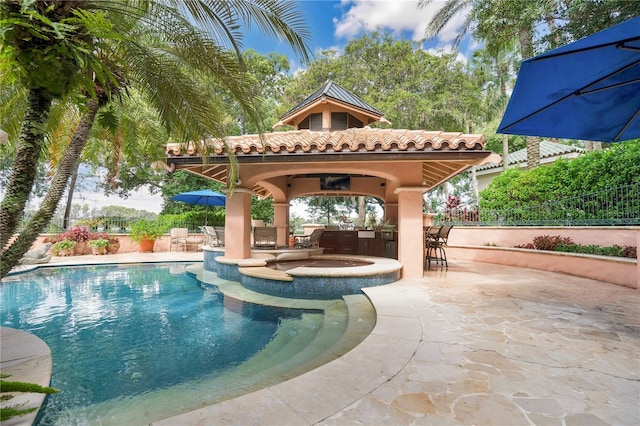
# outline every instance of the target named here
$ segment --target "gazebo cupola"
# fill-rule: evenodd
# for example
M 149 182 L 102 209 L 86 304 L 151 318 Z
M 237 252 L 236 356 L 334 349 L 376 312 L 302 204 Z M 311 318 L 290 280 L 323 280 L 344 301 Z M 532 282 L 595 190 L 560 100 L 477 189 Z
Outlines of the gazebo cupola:
M 273 127 L 274 129 L 283 125 L 293 126 L 295 130 L 326 131 L 339 131 L 351 128 L 361 128 L 375 122 L 391 123 L 383 118 L 383 113 L 353 94 L 349 92 L 330 79 L 323 86 L 296 106 L 285 113 Z

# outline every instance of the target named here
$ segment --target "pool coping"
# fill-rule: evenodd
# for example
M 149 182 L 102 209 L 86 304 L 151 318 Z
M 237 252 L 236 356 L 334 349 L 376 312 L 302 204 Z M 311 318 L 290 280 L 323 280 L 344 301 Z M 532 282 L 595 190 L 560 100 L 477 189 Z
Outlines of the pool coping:
M 35 384 L 45 387 L 50 385 L 53 364 L 51 352 L 47 344 L 35 335 L 17 329 L 6 327 L 0 327 L 0 370 L 4 374 L 9 374 L 8 380 Z M 17 405 L 22 409 L 39 408 L 33 412 L 11 418 L 2 422 L 2 426 L 25 425 L 33 425 L 38 414 L 39 410 L 47 395 L 40 393 L 12 393 L 14 397 L 9 400 L 0 402 L 1 407 Z

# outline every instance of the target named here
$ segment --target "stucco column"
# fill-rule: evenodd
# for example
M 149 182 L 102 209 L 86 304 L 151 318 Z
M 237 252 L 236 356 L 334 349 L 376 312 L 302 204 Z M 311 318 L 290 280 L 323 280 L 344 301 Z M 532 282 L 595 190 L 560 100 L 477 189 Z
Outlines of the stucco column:
M 225 223 L 225 257 L 232 259 L 245 259 L 251 257 L 251 203 L 252 191 L 245 188 L 235 188 L 232 194 L 227 193 Z
M 287 246 L 288 242 L 289 224 L 289 202 L 273 202 L 274 210 L 274 221 L 273 226 L 277 228 L 277 246 Z
M 394 190 L 398 195 L 398 260 L 403 264 L 403 278 L 422 278 L 424 270 L 424 261 L 423 254 L 424 250 L 423 231 L 423 216 L 422 211 L 424 187 L 401 187 Z

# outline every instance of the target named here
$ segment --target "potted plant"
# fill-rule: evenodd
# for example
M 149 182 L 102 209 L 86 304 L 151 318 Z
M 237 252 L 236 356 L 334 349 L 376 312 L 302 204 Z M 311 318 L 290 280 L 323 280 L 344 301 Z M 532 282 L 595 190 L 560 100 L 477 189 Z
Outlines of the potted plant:
M 133 223 L 131 226 L 130 238 L 140 244 L 140 252 L 152 252 L 155 241 L 161 237 L 165 232 L 165 231 L 161 224 L 154 220 L 142 219 Z
M 76 242 L 76 246 L 74 248 L 74 253 L 80 255 L 84 254 L 87 246 L 86 242 L 87 243 L 91 237 L 89 229 L 83 226 L 77 226 L 67 229 L 63 234 L 59 235 L 61 240 L 68 239 Z
M 107 253 L 107 248 L 109 244 L 109 240 L 107 239 L 102 238 L 100 239 L 89 240 L 88 244 L 92 249 L 94 255 L 103 255 Z
M 107 247 L 107 251 L 109 254 L 113 254 L 117 253 L 120 247 L 120 243 L 118 238 L 117 237 L 109 236 L 108 239 L 109 243 Z
M 55 256 L 70 256 L 74 255 L 74 247 L 78 244 L 74 241 L 69 239 L 64 239 L 57 242 L 53 245 L 53 251 Z

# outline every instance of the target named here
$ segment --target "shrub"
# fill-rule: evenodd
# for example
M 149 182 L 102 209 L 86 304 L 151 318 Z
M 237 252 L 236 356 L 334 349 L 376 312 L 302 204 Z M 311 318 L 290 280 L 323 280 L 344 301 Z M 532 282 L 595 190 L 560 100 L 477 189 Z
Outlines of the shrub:
M 570 238 L 567 237 L 542 235 L 533 239 L 533 244 L 535 249 L 542 250 L 555 251 L 558 244 L 565 244 L 563 245 L 573 244 Z
M 623 256 L 629 258 L 637 258 L 637 247 L 633 246 L 624 246 L 622 252 Z
M 572 242 L 570 238 L 566 237 L 545 235 L 543 236 L 535 237 L 532 243 L 523 244 L 514 246 L 515 248 L 534 249 L 552 251 L 575 253 L 587 254 L 607 256 L 633 258 L 637 258 L 637 248 L 633 246 L 620 246 L 616 245 L 610 246 L 586 245 L 576 244 Z
M 535 246 L 531 243 L 527 243 L 525 244 L 513 246 L 516 248 L 533 249 L 535 249 Z
M 134 241 L 139 242 L 144 239 L 148 239 L 155 240 L 160 238 L 168 230 L 165 226 L 159 222 L 155 220 L 142 219 L 133 223 L 131 227 L 130 238 Z
M 54 255 L 58 256 L 61 251 L 67 251 L 72 249 L 76 246 L 77 242 L 72 240 L 66 239 L 58 241 L 52 246 L 53 248 Z
M 89 241 L 88 244 L 91 247 L 100 248 L 104 248 L 108 246 L 109 244 L 109 240 L 107 239 L 95 239 Z
M 89 241 L 92 240 L 105 239 L 109 239 L 109 234 L 104 232 L 91 232 L 89 235 Z
M 55 243 L 60 241 L 67 240 L 75 241 L 76 243 L 89 241 L 91 235 L 87 227 L 80 226 L 76 226 L 66 230 L 66 231 L 51 238 L 51 242 Z

